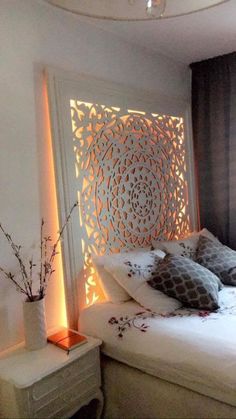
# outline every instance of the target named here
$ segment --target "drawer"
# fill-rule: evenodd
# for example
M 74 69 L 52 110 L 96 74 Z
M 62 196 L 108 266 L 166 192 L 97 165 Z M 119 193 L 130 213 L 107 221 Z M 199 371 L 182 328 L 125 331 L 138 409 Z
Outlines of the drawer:
M 75 384 L 76 385 L 79 386 L 82 382 L 82 387 L 85 382 L 90 382 L 91 377 L 96 377 L 96 382 L 99 387 L 101 384 L 100 368 L 96 365 L 94 365 L 84 371 L 84 374 L 78 374 L 77 376 L 73 376 L 73 379 L 68 380 L 63 383 L 60 383 L 60 386 L 46 394 L 41 398 L 36 400 L 31 398 L 30 399 L 30 404 L 33 409 L 33 410 L 37 410 L 38 408 L 48 404 L 52 400 L 54 400 L 67 394 L 67 390 L 73 388 Z
M 74 361 L 48 376 L 33 385 L 31 389 L 31 398 L 34 402 L 40 400 L 45 397 L 52 397 L 52 393 L 60 392 L 61 387 L 71 386 L 70 385 L 75 379 L 77 380 L 84 377 L 85 375 L 90 374 L 90 370 L 92 369 L 96 370 L 100 368 L 99 349 L 95 348 L 80 358 Z
M 73 404 L 77 403 L 79 409 L 82 404 L 83 400 L 86 396 L 91 394 L 91 400 L 92 398 L 92 394 L 95 394 L 98 389 L 100 385 L 100 377 L 96 374 L 91 374 L 91 375 L 78 382 L 77 380 L 74 384 L 69 387 L 65 387 L 61 394 L 55 398 L 51 398 L 48 403 L 36 409 L 34 409 L 33 418 L 45 418 L 54 417 L 58 415 L 62 411 L 70 411 Z

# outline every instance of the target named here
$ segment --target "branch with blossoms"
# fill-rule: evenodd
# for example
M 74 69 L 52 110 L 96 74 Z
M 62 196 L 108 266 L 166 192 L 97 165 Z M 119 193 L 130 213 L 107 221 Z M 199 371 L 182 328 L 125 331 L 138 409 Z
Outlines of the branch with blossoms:
M 13 240 L 10 234 L 7 233 L 0 222 L 0 229 L 7 240 L 18 262 L 20 273 L 20 279 L 16 279 L 16 275 L 8 271 L 0 266 L 0 272 L 2 275 L 2 279 L 4 278 L 9 280 L 16 286 L 16 290 L 25 295 L 28 301 L 33 301 L 42 299 L 45 296 L 48 283 L 52 275 L 56 271 L 53 268 L 55 258 L 58 253 L 58 247 L 66 227 L 71 217 L 73 211 L 78 206 L 78 202 L 75 202 L 71 208 L 67 217 L 59 232 L 55 243 L 51 246 L 52 241 L 51 236 L 44 235 L 44 227 L 45 223 L 43 218 L 41 222 L 40 235 L 40 255 L 39 270 L 38 274 L 39 278 L 39 285 L 38 294 L 33 294 L 33 277 L 35 268 L 37 265 L 33 260 L 33 256 L 29 261 L 27 265 L 24 262 L 21 254 L 22 246 L 16 244 Z M 51 247 L 51 251 L 49 251 L 49 246 Z

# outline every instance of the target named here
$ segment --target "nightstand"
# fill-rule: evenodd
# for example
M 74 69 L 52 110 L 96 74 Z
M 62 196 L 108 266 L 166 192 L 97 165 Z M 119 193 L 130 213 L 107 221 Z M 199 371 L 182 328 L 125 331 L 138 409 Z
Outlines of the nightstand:
M 51 344 L 47 344 L 45 348 L 35 351 L 27 351 L 22 345 L 18 345 L 0 354 L 0 417 L 5 418 L 69 418 L 82 407 L 86 405 L 95 399 L 99 401 L 96 416 L 98 419 L 101 414 L 103 406 L 103 396 L 100 388 L 101 384 L 99 347 L 102 344 L 100 340 L 88 337 L 88 342 L 78 348 L 71 351 L 69 355 L 61 349 Z

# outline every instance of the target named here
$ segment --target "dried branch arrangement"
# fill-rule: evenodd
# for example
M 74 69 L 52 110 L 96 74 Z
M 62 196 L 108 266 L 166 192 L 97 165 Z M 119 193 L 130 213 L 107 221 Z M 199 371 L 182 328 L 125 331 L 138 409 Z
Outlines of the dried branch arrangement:
M 8 271 L 0 266 L 0 271 L 2 274 L 2 278 L 9 279 L 16 287 L 17 291 L 25 295 L 27 301 L 35 301 L 44 298 L 49 281 L 55 269 L 53 269 L 55 256 L 58 254 L 58 246 L 63 235 L 65 228 L 71 217 L 73 211 L 78 205 L 77 201 L 71 208 L 69 213 L 63 225 L 58 233 L 57 239 L 53 245 L 52 240 L 50 236 L 44 234 L 44 227 L 45 223 L 43 218 L 41 222 L 40 237 L 40 259 L 38 264 L 34 262 L 33 257 L 30 258 L 27 264 L 24 262 L 21 254 L 22 246 L 15 244 L 10 234 L 8 234 L 0 222 L 0 229 L 4 235 L 12 249 L 13 253 L 17 260 L 20 270 L 20 279 L 16 279 L 16 274 Z M 36 275 L 38 278 L 39 287 L 36 295 L 33 290 L 33 282 Z M 35 276 L 35 272 L 37 265 L 39 265 L 39 270 Z

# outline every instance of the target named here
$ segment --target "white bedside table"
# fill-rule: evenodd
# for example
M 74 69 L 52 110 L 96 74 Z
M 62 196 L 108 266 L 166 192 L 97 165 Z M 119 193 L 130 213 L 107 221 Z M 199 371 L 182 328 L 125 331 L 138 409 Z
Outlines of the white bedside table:
M 92 399 L 97 399 L 99 403 L 96 415 L 99 419 L 103 406 L 103 396 L 100 389 L 101 383 L 100 365 L 99 346 L 102 344 L 100 340 L 88 337 L 88 342 L 78 348 L 71 351 L 69 355 L 64 351 L 49 343 L 45 348 L 35 351 L 27 351 L 22 345 L 18 345 L 0 354 L 0 417 L 5 418 L 69 418 L 83 406 L 87 405 Z

